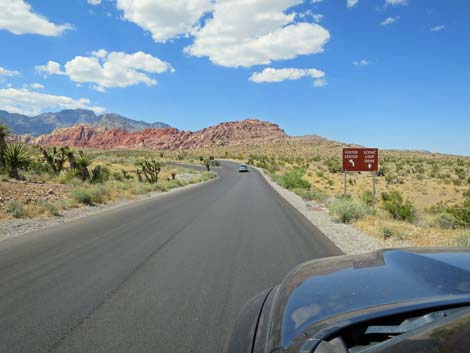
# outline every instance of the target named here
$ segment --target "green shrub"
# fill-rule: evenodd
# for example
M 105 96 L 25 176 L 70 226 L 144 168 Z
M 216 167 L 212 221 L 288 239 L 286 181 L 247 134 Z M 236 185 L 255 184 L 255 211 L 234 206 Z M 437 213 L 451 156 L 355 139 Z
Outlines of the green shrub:
M 73 183 L 74 179 L 78 181 L 77 175 L 77 171 L 74 169 L 70 169 L 65 172 L 61 173 L 58 178 L 58 182 L 62 184 L 69 184 Z
M 102 187 L 91 187 L 89 188 L 80 188 L 72 190 L 70 193 L 71 198 L 80 203 L 86 205 L 92 205 L 101 203 L 105 202 L 108 194 L 106 189 Z
M 385 226 L 381 229 L 383 237 L 384 240 L 388 239 L 392 237 L 396 238 L 400 240 L 405 240 L 407 239 L 407 235 L 399 230 L 392 227 L 386 226 Z
M 459 247 L 463 247 L 470 248 L 470 233 L 459 234 L 455 239 L 455 245 Z
M 363 193 L 362 193 L 361 197 L 361 201 L 366 205 L 371 207 L 373 203 L 373 195 L 371 191 L 367 191 Z
M 103 183 L 109 180 L 110 174 L 111 174 L 110 170 L 106 167 L 101 167 L 100 165 L 96 165 L 92 170 L 90 177 L 90 182 L 93 183 Z
M 394 234 L 394 233 L 393 229 L 392 229 L 388 227 L 383 227 L 382 230 L 383 238 L 386 239 L 391 238 Z
M 451 214 L 446 212 L 443 212 L 436 214 L 433 224 L 443 228 L 452 229 L 457 228 L 459 223 L 457 219 Z
M 15 218 L 24 218 L 26 214 L 24 204 L 15 200 L 14 200 L 7 202 L 6 208 L 6 212 L 11 215 Z
M 62 215 L 61 214 L 59 211 L 58 207 L 52 203 L 48 202 L 42 202 L 41 204 L 44 209 L 46 210 L 49 215 L 57 217 Z
M 345 223 L 349 223 L 355 220 L 360 219 L 368 215 L 372 214 L 371 208 L 359 201 L 353 199 L 349 197 L 340 197 L 334 199 L 326 205 L 333 219 L 338 222 Z
M 399 220 L 411 222 L 415 220 L 416 216 L 416 211 L 413 203 L 409 200 L 404 201 L 402 196 L 400 192 L 396 191 L 393 191 L 389 193 L 383 193 L 382 196 L 383 203 L 383 207 L 394 219 Z
M 305 175 L 305 170 L 303 169 L 293 169 L 291 170 L 286 172 L 282 175 L 281 180 L 282 186 L 283 186 L 288 189 L 301 188 L 308 189 L 310 186 L 310 184 L 307 180 L 303 179 L 304 173 Z
M 29 164 L 28 169 L 32 174 L 40 175 L 41 174 L 53 174 L 53 170 L 51 169 L 49 165 L 36 160 L 32 160 Z
M 456 219 L 457 223 L 457 225 L 463 227 L 467 228 L 470 227 L 470 199 L 466 199 L 461 205 L 455 205 L 451 206 L 446 209 L 446 212 L 451 215 Z
M 309 201 L 314 200 L 318 201 L 323 202 L 326 200 L 327 196 L 320 190 L 316 188 L 305 189 L 301 188 L 294 188 L 292 191 L 301 197 L 305 200 Z
M 342 166 L 339 158 L 328 158 L 324 163 L 324 164 L 328 169 L 330 173 L 340 173 L 344 170 L 342 170 Z

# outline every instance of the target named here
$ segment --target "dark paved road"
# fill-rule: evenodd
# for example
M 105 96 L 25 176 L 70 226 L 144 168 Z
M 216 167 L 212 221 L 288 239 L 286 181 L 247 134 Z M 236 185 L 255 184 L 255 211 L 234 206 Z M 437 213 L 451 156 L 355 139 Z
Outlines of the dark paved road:
M 167 195 L 158 199 L 150 199 L 19 238 L 0 242 L 0 353 L 33 352 L 107 352 L 118 353 L 172 352 L 224 353 L 234 320 L 243 303 L 258 292 L 279 282 L 294 265 L 309 259 L 339 254 L 339 250 L 271 188 L 257 172 L 238 174 L 235 163 L 223 162 L 219 179 L 188 190 Z

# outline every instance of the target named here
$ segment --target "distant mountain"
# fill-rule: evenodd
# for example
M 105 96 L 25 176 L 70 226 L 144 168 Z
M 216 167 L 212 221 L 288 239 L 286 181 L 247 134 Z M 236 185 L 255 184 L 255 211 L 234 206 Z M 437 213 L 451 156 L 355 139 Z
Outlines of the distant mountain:
M 289 136 L 276 124 L 253 119 L 247 119 L 242 121 L 226 122 L 194 132 L 188 131 L 183 131 L 173 128 L 164 128 L 160 129 L 150 128 L 135 132 L 131 132 L 120 129 L 105 129 L 81 125 L 57 130 L 51 134 L 39 136 L 30 143 L 47 146 L 61 146 L 65 145 L 75 147 L 106 148 L 155 149 L 169 150 L 221 146 L 231 146 L 263 144 L 290 140 Z
M 148 128 L 169 128 L 170 126 L 164 123 L 156 122 L 152 124 L 127 118 L 116 114 L 108 114 L 96 115 L 92 110 L 78 109 L 73 110 L 64 110 L 54 113 L 44 113 L 33 117 L 15 113 L 10 113 L 6 111 L 0 110 L 0 120 L 11 128 L 13 133 L 19 135 L 28 134 L 34 136 L 38 136 L 44 134 L 49 134 L 56 129 L 70 127 L 76 125 L 88 125 L 94 127 L 105 127 L 111 129 L 120 129 L 131 132 L 139 131 Z

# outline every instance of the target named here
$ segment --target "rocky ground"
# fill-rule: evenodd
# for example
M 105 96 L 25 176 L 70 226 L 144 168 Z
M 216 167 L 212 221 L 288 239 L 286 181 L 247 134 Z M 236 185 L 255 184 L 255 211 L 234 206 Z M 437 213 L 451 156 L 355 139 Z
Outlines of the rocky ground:
M 0 181 L 0 220 L 7 217 L 6 209 L 9 202 L 12 201 L 18 201 L 27 204 L 39 202 L 52 202 L 61 199 L 71 190 L 73 186 L 55 183 L 41 183 L 18 181 L 14 179 L 11 179 L 7 181 Z

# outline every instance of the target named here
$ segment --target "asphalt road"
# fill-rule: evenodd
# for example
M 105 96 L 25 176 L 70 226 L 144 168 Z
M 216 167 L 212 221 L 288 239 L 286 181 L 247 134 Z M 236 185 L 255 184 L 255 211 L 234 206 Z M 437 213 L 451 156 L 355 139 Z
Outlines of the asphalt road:
M 339 250 L 270 187 L 256 171 L 239 175 L 236 164 L 225 162 L 218 171 L 220 178 L 189 190 L 173 193 L 157 199 L 149 199 L 18 238 L 0 242 L 0 353 L 33 352 L 101 352 L 224 353 L 236 315 L 244 302 L 262 290 L 278 283 L 292 267 L 309 259 L 341 254 Z

